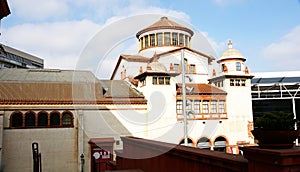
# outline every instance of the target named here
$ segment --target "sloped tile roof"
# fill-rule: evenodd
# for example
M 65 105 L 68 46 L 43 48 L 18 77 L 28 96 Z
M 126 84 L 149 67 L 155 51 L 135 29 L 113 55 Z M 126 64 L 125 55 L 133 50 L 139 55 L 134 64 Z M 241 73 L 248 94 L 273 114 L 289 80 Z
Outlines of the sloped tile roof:
M 186 86 L 189 87 L 193 87 L 194 89 L 193 94 L 197 95 L 206 94 L 206 95 L 209 94 L 221 94 L 226 95 L 227 93 L 219 88 L 209 84 L 192 83 L 187 83 Z M 177 87 L 178 85 L 177 94 L 181 94 L 182 89 L 182 85 L 183 84 L 179 83 L 178 82 Z
M 128 104 L 132 103 L 136 104 L 145 104 L 146 102 L 143 95 L 133 88 L 131 88 L 129 84 L 124 81 L 101 81 L 96 78 L 93 73 L 88 71 L 56 70 L 41 69 L 37 70 L 25 69 L 0 69 L 0 103 L 5 104 L 24 104 L 72 104 L 76 103 L 87 104 L 109 103 L 110 104 L 115 103 Z M 105 96 L 102 95 L 105 91 Z
M 127 61 L 136 62 L 149 62 L 150 60 L 150 58 L 144 56 L 138 55 L 129 55 L 123 54 L 119 57 L 126 59 Z

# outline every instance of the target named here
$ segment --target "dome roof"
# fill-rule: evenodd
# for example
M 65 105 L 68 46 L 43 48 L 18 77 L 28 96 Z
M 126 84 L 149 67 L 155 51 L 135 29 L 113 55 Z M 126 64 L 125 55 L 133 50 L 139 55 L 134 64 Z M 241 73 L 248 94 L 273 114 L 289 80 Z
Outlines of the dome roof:
M 159 72 L 167 72 L 167 70 L 165 66 L 161 63 L 157 62 L 152 62 L 148 65 L 150 66 L 152 71 Z
M 193 35 L 193 31 L 192 30 L 177 23 L 171 20 L 170 20 L 166 17 L 161 17 L 161 19 L 153 24 L 144 29 L 140 31 L 136 34 L 136 36 L 138 39 L 140 35 L 146 32 L 155 30 L 164 29 L 172 29 L 185 31 L 191 34 L 191 36 Z
M 223 52 L 218 60 L 219 61 L 227 59 L 239 59 L 246 60 L 240 51 L 237 50 L 232 48 L 232 44 L 231 40 L 229 40 L 228 45 L 228 49 Z

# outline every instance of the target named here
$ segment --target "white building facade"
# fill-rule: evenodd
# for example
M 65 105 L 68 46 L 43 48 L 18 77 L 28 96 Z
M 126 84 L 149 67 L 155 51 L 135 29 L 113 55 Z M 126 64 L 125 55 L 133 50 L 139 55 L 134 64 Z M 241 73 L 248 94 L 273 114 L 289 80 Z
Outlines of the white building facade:
M 202 148 L 238 153 L 237 149 L 238 145 L 253 144 L 253 138 L 250 131 L 253 127 L 251 96 L 251 76 L 248 69 L 245 65 L 246 60 L 239 51 L 232 48 L 232 42 L 229 43 L 229 48 L 217 60 L 219 66 L 219 68 L 226 68 L 217 73 L 213 69 L 212 63 L 216 58 L 191 48 L 191 41 L 193 34 L 192 30 L 180 25 L 166 17 L 162 17 L 159 21 L 140 31 L 135 35 L 139 41 L 139 52 L 135 55 L 120 55 L 118 62 L 111 77 L 112 80 L 126 80 L 132 83 L 137 89 L 143 93 L 148 102 L 148 114 L 149 124 L 142 137 L 152 139 L 174 143 L 183 143 L 184 137 L 184 118 L 183 109 L 187 114 L 187 121 L 188 139 L 189 145 Z M 186 107 L 183 107 L 182 84 L 183 78 L 186 85 Z M 185 65 L 185 77 L 182 76 L 182 57 Z

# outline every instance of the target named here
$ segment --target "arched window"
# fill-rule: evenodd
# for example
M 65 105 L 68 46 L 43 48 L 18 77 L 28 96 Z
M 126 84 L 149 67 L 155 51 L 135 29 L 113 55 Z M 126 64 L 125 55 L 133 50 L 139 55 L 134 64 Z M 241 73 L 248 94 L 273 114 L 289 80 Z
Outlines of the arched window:
M 226 152 L 226 138 L 225 138 L 221 136 L 220 136 L 216 138 L 214 142 L 214 150 L 217 151 Z
M 40 113 L 39 111 L 38 118 L 38 126 L 48 126 L 48 116 L 47 112 L 43 111 L 41 111 Z
M 60 113 L 58 111 L 54 111 L 50 113 L 50 126 L 59 126 L 60 124 Z
M 35 125 L 36 117 L 34 112 L 30 111 L 26 113 L 25 116 L 25 127 L 34 127 Z
M 72 113 L 67 111 L 68 112 L 63 112 L 62 117 L 62 125 L 65 126 L 72 126 L 73 124 L 73 117 Z
M 11 116 L 11 127 L 22 127 L 23 119 L 22 113 L 20 112 L 14 112 Z
M 193 142 L 189 137 L 187 141 L 187 146 L 191 146 L 192 147 L 193 146 Z M 184 145 L 184 140 L 185 139 L 181 140 L 180 145 Z
M 208 138 L 204 137 L 202 137 L 202 139 L 201 137 L 197 143 L 197 147 L 203 149 L 210 149 L 210 140 Z

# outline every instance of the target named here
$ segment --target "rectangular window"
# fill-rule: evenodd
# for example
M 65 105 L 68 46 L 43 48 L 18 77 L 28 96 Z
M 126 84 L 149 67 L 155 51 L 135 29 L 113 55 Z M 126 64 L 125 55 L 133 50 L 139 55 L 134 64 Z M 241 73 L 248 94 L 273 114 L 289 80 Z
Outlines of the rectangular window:
M 196 74 L 194 73 L 196 73 L 195 66 L 194 64 L 190 64 L 190 73 Z
M 153 85 L 157 85 L 157 77 L 153 77 L 152 83 Z
M 217 113 L 217 101 L 216 100 L 212 100 L 211 103 L 211 113 Z
M 192 111 L 193 101 L 191 100 L 187 100 L 186 107 L 186 112 Z
M 178 33 L 172 33 L 172 45 L 173 45 L 177 46 L 178 44 Z
M 199 100 L 194 100 L 194 110 L 195 114 L 200 114 L 201 112 L 201 101 Z
M 177 114 L 182 114 L 183 113 L 182 110 L 182 105 L 183 107 L 182 103 L 183 105 L 182 100 L 177 100 L 176 104 L 176 108 Z
M 185 36 L 185 46 L 188 47 L 189 47 L 189 38 L 186 34 Z
M 174 64 L 174 71 L 176 72 L 180 72 L 179 69 L 180 71 L 179 67 L 179 64 Z
M 166 85 L 170 85 L 170 77 L 166 77 L 165 79 L 165 83 Z
M 165 45 L 169 46 L 170 44 L 170 32 L 165 32 L 164 35 L 164 45 Z
M 184 46 L 184 35 L 180 33 L 179 36 L 179 44 L 180 46 Z
M 223 100 L 219 100 L 219 113 L 225 113 L 225 101 Z
M 164 83 L 164 77 L 160 77 L 158 78 L 159 80 L 159 85 L 163 85 Z
M 150 46 L 155 46 L 155 35 L 154 34 L 150 34 Z
M 146 49 L 149 45 L 148 35 L 146 35 L 145 38 L 145 47 Z
M 202 105 L 203 111 L 203 113 L 209 113 L 209 101 L 208 100 L 204 100 Z
M 241 86 L 245 86 L 246 84 L 245 85 L 245 80 L 241 80 Z
M 236 71 L 241 71 L 241 63 L 240 62 L 236 62 Z
M 236 79 L 238 80 L 235 80 L 235 86 L 240 86 L 240 80 Z
M 162 33 L 158 33 L 156 34 L 157 38 L 157 46 L 162 46 Z
M 141 48 L 145 48 L 144 45 L 143 38 L 140 39 L 141 47 Z
M 230 86 L 234 86 L 234 80 L 232 79 L 230 79 Z

